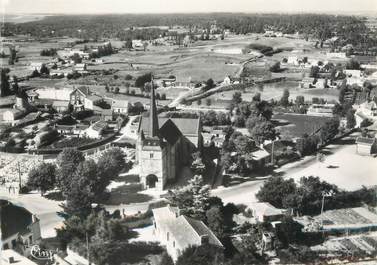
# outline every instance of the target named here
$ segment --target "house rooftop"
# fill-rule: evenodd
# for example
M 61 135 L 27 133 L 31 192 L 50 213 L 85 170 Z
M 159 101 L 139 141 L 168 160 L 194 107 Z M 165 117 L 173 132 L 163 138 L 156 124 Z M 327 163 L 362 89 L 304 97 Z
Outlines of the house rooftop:
M 157 223 L 167 231 L 171 233 L 176 242 L 181 248 L 185 248 L 191 245 L 195 245 L 203 236 L 207 236 L 210 244 L 222 247 L 224 246 L 221 243 L 209 228 L 202 222 L 179 214 L 179 208 L 168 206 L 152 210 L 155 221 Z
M 357 144 L 372 145 L 375 143 L 376 139 L 376 138 L 360 137 L 359 136 L 356 140 L 356 142 Z
M 279 209 L 275 207 L 269 203 L 265 202 L 255 202 L 247 204 L 248 208 L 249 208 L 265 216 L 273 216 L 280 215 L 284 214 L 285 210 L 283 209 Z
M 0 211 L 1 233 L 1 239 L 6 239 L 9 237 L 18 233 L 22 234 L 29 231 L 29 226 L 33 223 L 33 219 L 32 215 L 29 211 L 22 207 L 13 204 L 8 201 L 4 200 L 0 200 Z
M 112 107 L 113 108 L 128 108 L 129 102 L 126 100 L 113 100 Z
M 52 106 L 55 107 L 68 107 L 69 103 L 69 101 L 53 101 L 53 102 Z
M 96 122 L 96 123 L 92 125 L 92 129 L 98 131 L 104 130 L 107 126 L 107 123 L 103 121 L 100 121 Z

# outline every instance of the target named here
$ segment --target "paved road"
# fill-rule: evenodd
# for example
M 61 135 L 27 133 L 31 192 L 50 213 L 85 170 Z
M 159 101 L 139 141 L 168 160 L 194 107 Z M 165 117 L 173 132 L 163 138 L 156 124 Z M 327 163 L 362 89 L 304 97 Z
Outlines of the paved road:
M 122 135 L 113 142 L 117 142 L 123 140 L 123 138 L 131 138 L 129 139 L 137 140 L 137 134 L 132 132 L 131 129 L 132 123 L 141 115 L 138 115 L 134 116 L 130 116 L 128 123 L 122 128 L 120 132 Z
M 251 202 L 256 200 L 255 195 L 268 177 L 271 177 L 272 175 L 267 176 L 267 177 L 253 181 L 247 182 L 237 185 L 226 188 L 220 187 L 211 191 L 211 195 L 220 197 L 225 203 L 232 202 L 236 204 L 239 203 Z M 297 173 L 299 173 L 304 169 L 318 163 L 315 155 L 309 156 L 299 161 L 285 165 L 275 170 L 274 174 L 283 176 L 288 178 Z M 349 145 L 345 145 L 331 144 L 326 147 L 325 150 L 335 154 L 345 148 L 349 147 Z M 358 134 L 354 134 L 348 137 L 353 138 Z M 346 136 L 345 140 L 348 138 Z

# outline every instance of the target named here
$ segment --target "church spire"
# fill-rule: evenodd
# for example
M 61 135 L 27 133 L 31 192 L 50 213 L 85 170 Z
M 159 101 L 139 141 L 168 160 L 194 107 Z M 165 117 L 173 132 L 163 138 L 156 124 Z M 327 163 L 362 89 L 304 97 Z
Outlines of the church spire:
M 149 129 L 151 138 L 152 137 L 157 137 L 159 134 L 158 115 L 157 112 L 157 108 L 155 98 L 154 84 L 153 79 L 153 74 L 151 77 L 151 92 L 150 111 L 150 127 Z

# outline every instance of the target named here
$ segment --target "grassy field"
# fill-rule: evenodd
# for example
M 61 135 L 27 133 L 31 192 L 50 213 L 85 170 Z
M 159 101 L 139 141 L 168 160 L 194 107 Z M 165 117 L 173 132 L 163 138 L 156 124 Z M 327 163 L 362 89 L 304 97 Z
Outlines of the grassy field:
M 292 138 L 301 137 L 305 134 L 310 134 L 320 128 L 324 123 L 331 118 L 313 116 L 296 114 L 275 114 L 272 119 L 278 124 L 277 129 L 281 134 L 282 138 Z

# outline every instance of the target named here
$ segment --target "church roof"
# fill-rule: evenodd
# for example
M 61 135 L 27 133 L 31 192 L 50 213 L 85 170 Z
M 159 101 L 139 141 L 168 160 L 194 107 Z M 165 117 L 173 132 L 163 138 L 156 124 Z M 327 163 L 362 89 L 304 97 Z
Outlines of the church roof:
M 171 120 L 179 130 L 184 136 L 197 136 L 199 131 L 199 118 L 174 118 L 158 117 L 158 122 L 160 130 L 168 120 Z M 149 117 L 147 117 L 143 116 L 140 121 L 139 128 L 139 133 L 142 129 L 144 133 L 147 137 L 149 134 Z
M 174 144 L 179 138 L 182 134 L 175 124 L 174 123 L 174 122 L 169 119 L 164 123 L 160 129 L 160 135 L 166 139 L 170 144 Z

